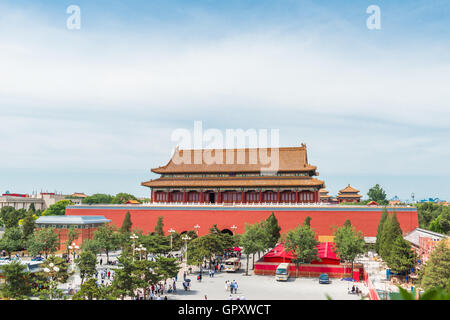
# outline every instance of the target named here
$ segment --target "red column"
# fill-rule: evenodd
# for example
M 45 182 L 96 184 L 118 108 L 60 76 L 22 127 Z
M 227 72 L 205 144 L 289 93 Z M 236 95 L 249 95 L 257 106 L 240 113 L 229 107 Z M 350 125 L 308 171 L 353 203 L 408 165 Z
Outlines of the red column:
M 262 192 L 260 189 L 259 194 L 259 203 L 262 203 Z
M 277 190 L 277 203 L 280 203 L 280 192 L 281 191 Z
M 203 203 L 203 195 L 204 197 L 203 192 L 201 189 L 200 194 L 200 203 Z
M 186 190 L 183 190 L 183 203 L 186 203 L 187 198 L 186 200 L 187 193 L 186 195 Z
M 319 201 L 319 195 L 318 191 L 315 191 L 314 194 L 315 203 L 318 203 Z
M 299 197 L 298 190 L 296 190 L 295 193 L 295 203 L 298 203 L 299 201 Z
M 166 202 L 170 202 L 170 193 L 168 190 L 166 193 Z
M 155 191 L 151 190 L 151 203 L 155 202 L 154 201 L 154 192 Z
M 244 199 L 245 194 L 243 190 L 241 193 L 241 203 L 245 203 L 245 197 Z

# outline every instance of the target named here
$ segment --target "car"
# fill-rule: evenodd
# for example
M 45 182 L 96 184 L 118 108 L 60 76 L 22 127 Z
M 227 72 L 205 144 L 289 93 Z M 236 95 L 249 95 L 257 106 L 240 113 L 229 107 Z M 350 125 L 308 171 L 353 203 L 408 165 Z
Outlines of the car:
M 39 256 L 32 258 L 31 262 L 32 261 L 43 261 L 46 259 L 42 258 L 44 257 Z
M 329 284 L 330 282 L 328 274 L 321 274 L 319 277 L 319 284 Z

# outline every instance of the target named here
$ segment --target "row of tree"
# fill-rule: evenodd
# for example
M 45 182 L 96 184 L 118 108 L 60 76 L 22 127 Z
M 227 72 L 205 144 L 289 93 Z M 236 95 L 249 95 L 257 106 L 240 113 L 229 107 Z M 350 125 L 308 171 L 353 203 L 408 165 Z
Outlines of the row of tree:
M 425 202 L 416 204 L 418 212 L 419 226 L 422 228 L 432 231 L 444 234 L 450 234 L 450 207 L 431 202 Z
M 85 197 L 82 201 L 82 203 L 87 204 L 123 204 L 130 200 L 134 200 L 140 202 L 134 195 L 126 193 L 119 193 L 114 196 L 107 194 L 94 194 L 90 196 Z

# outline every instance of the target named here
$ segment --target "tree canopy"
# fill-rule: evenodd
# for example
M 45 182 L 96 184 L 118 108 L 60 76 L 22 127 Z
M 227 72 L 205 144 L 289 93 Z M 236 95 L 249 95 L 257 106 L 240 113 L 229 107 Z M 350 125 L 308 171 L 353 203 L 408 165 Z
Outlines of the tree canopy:
M 386 192 L 381 188 L 379 184 L 376 184 L 375 186 L 370 189 L 369 190 L 367 194 L 369 198 L 370 201 L 374 201 L 381 205 L 386 205 L 388 204 Z
M 342 260 L 352 263 L 352 274 L 353 272 L 353 266 L 355 258 L 360 254 L 364 253 L 365 249 L 365 245 L 364 236 L 362 232 L 357 230 L 353 227 L 348 219 L 347 219 L 343 226 L 336 229 L 334 233 L 335 251 Z
M 424 267 L 421 282 L 421 284 L 424 289 L 436 288 L 440 287 L 450 291 L 450 248 L 448 242 L 450 240 L 441 240 L 439 244 L 434 249 L 430 254 L 429 258 Z
M 65 208 L 69 205 L 73 205 L 73 203 L 69 200 L 63 199 L 65 200 L 61 200 L 50 206 L 41 214 L 44 216 L 60 216 L 65 215 Z
M 295 256 L 295 257 L 292 261 L 296 264 L 298 273 L 299 264 L 304 264 L 310 263 L 314 260 L 320 261 L 317 248 L 318 242 L 315 238 L 315 232 L 308 226 L 303 225 L 299 225 L 294 229 L 292 229 L 287 232 L 285 239 L 285 247 L 288 252 L 292 252 Z

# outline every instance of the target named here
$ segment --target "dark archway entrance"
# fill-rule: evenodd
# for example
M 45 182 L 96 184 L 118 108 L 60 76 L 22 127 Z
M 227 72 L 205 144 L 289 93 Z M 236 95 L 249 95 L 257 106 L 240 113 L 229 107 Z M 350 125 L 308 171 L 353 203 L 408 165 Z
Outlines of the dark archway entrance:
M 228 229 L 224 229 L 220 232 L 226 234 L 233 235 L 233 232 Z
M 209 202 L 211 203 L 215 203 L 215 194 L 213 193 L 209 193 Z

